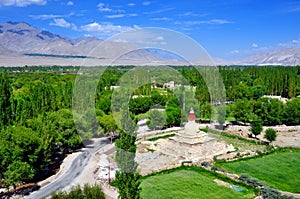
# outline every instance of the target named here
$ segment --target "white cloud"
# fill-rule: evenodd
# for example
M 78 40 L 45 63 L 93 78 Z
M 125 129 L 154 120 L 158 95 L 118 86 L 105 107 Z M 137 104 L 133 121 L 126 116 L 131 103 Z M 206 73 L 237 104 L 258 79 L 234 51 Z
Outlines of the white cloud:
M 95 36 L 104 37 L 108 37 L 118 33 L 127 31 L 135 29 L 134 27 L 124 26 L 116 25 L 109 23 L 99 23 L 96 22 L 81 26 L 81 29 Z
M 132 7 L 136 5 L 135 3 L 131 3 L 127 4 L 128 6 Z
M 300 44 L 300 39 L 296 40 L 292 40 L 292 43 Z
M 245 57 L 254 55 L 258 54 L 267 53 L 272 51 L 279 50 L 285 48 L 300 48 L 300 37 L 299 39 L 295 39 L 287 42 L 274 44 L 265 46 L 259 45 L 257 43 L 253 43 L 250 48 L 239 49 L 233 50 L 228 53 L 231 55 L 236 55 Z
M 133 28 L 136 29 L 141 29 L 141 27 L 137 25 L 133 25 Z
M 47 0 L 0 0 L 0 5 L 6 6 L 10 6 L 25 7 L 29 5 L 35 4 L 36 5 L 45 5 L 47 2 Z
M 151 4 L 151 2 L 149 1 L 144 1 L 142 4 L 142 5 L 147 6 Z
M 72 28 L 73 30 L 77 30 L 77 26 L 75 24 L 67 22 L 65 19 L 61 18 L 56 18 L 58 19 L 53 19 L 53 22 L 52 22 L 48 25 L 55 26 L 66 28 Z
M 227 20 L 221 19 L 212 19 L 210 20 L 191 21 L 183 21 L 185 22 L 178 21 L 174 23 L 176 24 L 191 25 L 209 24 L 212 25 L 220 25 L 234 23 L 232 22 Z
M 74 4 L 74 2 L 70 1 L 68 1 L 66 5 L 71 6 L 75 5 Z
M 186 12 L 184 13 L 179 15 L 179 16 L 194 17 L 203 17 L 209 15 L 207 14 L 198 14 L 191 12 Z
M 164 37 L 162 36 L 158 36 L 153 39 L 155 41 L 164 41 Z
M 300 39 L 294 39 L 294 40 L 284 43 L 279 43 L 278 45 L 279 47 L 288 48 L 299 48 L 300 46 Z
M 122 18 L 126 16 L 125 14 L 117 14 L 113 15 L 107 15 L 104 17 L 111 19 L 118 18 Z
M 296 7 L 293 8 L 288 10 L 288 12 L 300 12 L 300 6 Z
M 239 54 L 241 52 L 238 50 L 234 50 L 230 51 L 230 54 Z
M 29 15 L 29 17 L 33 19 L 44 20 L 52 19 L 57 18 L 61 18 L 70 17 L 74 15 L 73 11 L 72 13 L 71 13 L 64 15 L 47 14 L 37 15 Z
M 169 11 L 176 9 L 173 7 L 171 7 L 169 8 L 160 9 L 148 12 L 144 12 L 143 14 L 157 14 Z
M 200 23 L 207 24 L 226 24 L 233 23 L 227 20 L 219 19 L 211 19 L 213 20 L 201 21 L 200 22 Z
M 135 26 L 135 29 L 134 34 L 122 34 L 121 37 L 116 36 L 116 37 L 112 38 L 115 40 L 121 38 L 119 39 L 125 40 L 132 45 L 138 47 L 153 47 L 157 48 L 160 46 L 166 46 L 164 45 L 168 44 L 168 39 L 165 39 L 170 35 L 166 35 L 160 30 L 157 32 L 151 32 L 147 30 L 145 30 Z
M 117 18 L 130 17 L 135 17 L 139 15 L 134 13 L 132 14 L 121 14 L 107 15 L 104 17 L 111 19 Z
M 162 17 L 160 18 L 153 18 L 150 20 L 157 21 L 170 21 L 174 19 L 166 17 Z
M 63 16 L 61 15 L 48 14 L 45 14 L 41 15 L 30 15 L 28 16 L 34 19 L 37 19 L 44 20 L 58 18 Z
M 287 5 L 285 5 L 283 4 L 282 8 L 282 12 L 289 13 L 300 12 L 300 2 L 298 1 L 290 2 L 292 1 L 286 1 L 286 3 L 285 4 Z
M 64 18 L 56 18 L 58 19 L 54 19 L 53 22 L 50 23 L 51 26 L 57 26 L 67 28 L 71 27 L 71 24 L 63 19 Z
M 113 10 L 111 9 L 106 5 L 103 3 L 99 3 L 97 6 L 99 11 L 104 12 L 110 12 Z

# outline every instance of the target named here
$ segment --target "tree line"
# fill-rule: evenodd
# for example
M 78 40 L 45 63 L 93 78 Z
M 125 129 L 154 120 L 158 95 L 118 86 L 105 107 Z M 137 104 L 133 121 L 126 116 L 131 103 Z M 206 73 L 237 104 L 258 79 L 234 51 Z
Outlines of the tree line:
M 253 100 L 241 99 L 237 100 L 236 103 L 229 106 L 227 114 L 231 115 L 238 121 L 245 123 L 249 123 L 259 120 L 263 125 L 267 126 L 271 126 L 283 124 L 290 125 L 300 125 L 300 98 L 294 98 L 290 100 L 285 103 L 277 99 L 267 98 L 261 98 L 257 100 Z

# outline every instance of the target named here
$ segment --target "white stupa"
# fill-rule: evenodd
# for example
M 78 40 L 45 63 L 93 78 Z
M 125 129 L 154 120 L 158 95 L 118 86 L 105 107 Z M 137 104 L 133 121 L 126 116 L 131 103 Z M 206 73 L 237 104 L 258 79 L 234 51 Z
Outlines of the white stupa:
M 201 145 L 204 143 L 215 140 L 215 138 L 209 137 L 207 133 L 204 132 L 199 130 L 199 124 L 196 123 L 195 120 L 189 120 L 184 127 L 184 130 L 178 132 L 175 136 L 170 138 L 171 141 L 177 142 L 182 145 L 186 145 L 190 147 L 197 145 Z
M 216 138 L 211 137 L 206 133 L 199 129 L 200 125 L 195 122 L 195 114 L 193 109 L 190 109 L 189 120 L 185 125 L 183 130 L 176 133 L 174 137 L 170 137 L 167 145 L 161 147 L 162 152 L 169 155 L 181 157 L 181 159 L 186 160 L 198 161 L 202 159 L 212 158 L 213 156 L 226 153 L 228 151 L 233 150 L 232 147 L 228 147 L 225 142 L 218 142 Z

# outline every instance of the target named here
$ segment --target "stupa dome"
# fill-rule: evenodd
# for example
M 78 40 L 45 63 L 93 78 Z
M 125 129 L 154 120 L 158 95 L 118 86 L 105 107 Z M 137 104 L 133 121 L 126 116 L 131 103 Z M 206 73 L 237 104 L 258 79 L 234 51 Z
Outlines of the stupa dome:
M 187 122 L 184 127 L 184 133 L 190 135 L 194 135 L 199 132 L 199 125 L 193 120 L 188 122 Z

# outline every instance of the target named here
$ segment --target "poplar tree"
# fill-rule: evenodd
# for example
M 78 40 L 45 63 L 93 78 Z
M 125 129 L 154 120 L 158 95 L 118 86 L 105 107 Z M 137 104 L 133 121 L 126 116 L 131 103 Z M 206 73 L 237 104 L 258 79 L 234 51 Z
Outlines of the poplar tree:
M 140 174 L 136 172 L 137 167 L 137 163 L 135 162 L 136 150 L 136 144 L 135 146 L 136 139 L 136 135 L 134 132 L 136 124 L 130 119 L 128 112 L 124 111 L 122 115 L 121 122 L 122 129 L 120 133 L 120 139 L 116 141 L 116 159 L 118 166 L 118 168 L 121 170 L 116 172 L 116 177 L 117 187 L 119 191 L 119 197 L 123 199 L 140 199 Z
M 10 124 L 12 115 L 11 106 L 11 94 L 12 92 L 11 81 L 7 73 L 0 73 L 0 129 Z

